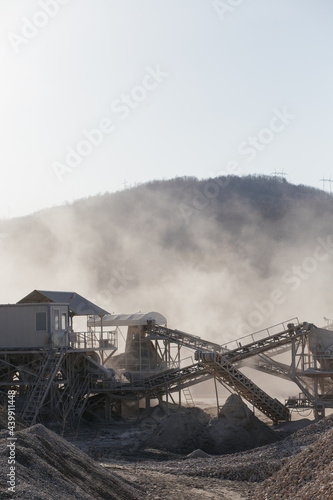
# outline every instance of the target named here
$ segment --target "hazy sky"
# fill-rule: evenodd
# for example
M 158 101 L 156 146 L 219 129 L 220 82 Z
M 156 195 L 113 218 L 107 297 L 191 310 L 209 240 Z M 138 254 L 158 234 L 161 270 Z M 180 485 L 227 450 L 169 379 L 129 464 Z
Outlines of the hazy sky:
M 23 215 L 45 207 L 155 179 L 191 175 L 201 178 L 229 173 L 239 174 L 285 172 L 288 180 L 321 188 L 323 175 L 329 178 L 332 172 L 333 148 L 332 134 L 333 82 L 332 56 L 333 42 L 333 2 L 328 0 L 57 0 L 0 0 L 1 69 L 0 90 L 1 119 L 0 124 L 2 179 L 0 190 L 0 217 Z

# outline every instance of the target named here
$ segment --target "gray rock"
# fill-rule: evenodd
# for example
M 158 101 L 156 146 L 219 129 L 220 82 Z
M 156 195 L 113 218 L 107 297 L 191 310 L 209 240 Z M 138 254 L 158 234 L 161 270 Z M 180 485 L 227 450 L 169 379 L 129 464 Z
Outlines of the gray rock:
M 200 449 L 196 449 L 198 450 L 195 450 L 191 453 L 187 455 L 187 458 L 211 458 L 211 455 L 210 455 L 206 453 L 202 450 Z

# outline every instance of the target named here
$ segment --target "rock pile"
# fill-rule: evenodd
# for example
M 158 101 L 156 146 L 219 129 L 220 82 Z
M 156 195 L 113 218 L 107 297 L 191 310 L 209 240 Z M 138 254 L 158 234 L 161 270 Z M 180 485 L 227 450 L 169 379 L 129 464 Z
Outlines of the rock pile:
M 8 432 L 3 430 L 0 435 L 0 467 L 2 478 L 0 485 L 0 499 L 6 499 L 25 500 L 29 498 L 34 500 L 71 499 L 90 500 L 94 499 L 121 500 L 136 500 L 144 498 L 131 487 L 95 462 L 77 448 L 41 425 L 36 425 L 30 428 L 18 431 L 15 436 L 15 479 L 16 485 L 14 493 L 10 492 L 4 479 L 9 471 L 7 442 Z
M 227 400 L 220 412 L 218 418 L 212 419 L 208 426 L 207 425 L 200 440 L 202 449 L 207 452 L 214 454 L 225 454 L 243 451 L 268 444 L 277 441 L 278 435 L 270 428 L 256 417 L 248 408 L 237 395 L 233 394 Z
M 221 410 L 218 418 L 211 419 L 204 411 L 198 408 L 190 408 L 172 413 L 153 427 L 151 432 L 144 441 L 144 445 L 176 453 L 187 454 L 199 448 L 209 454 L 228 454 L 246 450 L 274 442 L 279 439 L 279 435 L 256 417 L 248 408 L 237 395 L 231 395 Z
M 179 476 L 183 475 L 255 483 L 261 483 L 257 488 L 253 499 L 267 500 L 284 499 L 316 499 L 333 498 L 332 470 L 333 454 L 333 416 L 330 416 L 297 432 L 282 440 L 265 446 L 244 452 L 208 458 L 197 458 L 169 461 L 163 464 L 155 464 L 154 470 Z M 136 464 L 137 468 L 149 468 L 150 464 Z M 314 491 L 321 491 L 320 488 L 327 493 L 318 495 Z M 281 492 L 284 487 L 283 497 Z
M 259 486 L 255 490 L 253 498 L 260 500 L 282 499 L 319 500 L 333 498 L 333 430 L 328 430 L 316 441 L 301 452 L 289 459 L 282 468 Z
M 194 408 L 188 408 L 183 411 L 179 411 L 169 414 L 164 420 L 157 422 L 144 439 L 144 445 L 177 453 L 187 454 L 200 447 L 197 443 L 209 421 L 209 417 L 202 409 Z

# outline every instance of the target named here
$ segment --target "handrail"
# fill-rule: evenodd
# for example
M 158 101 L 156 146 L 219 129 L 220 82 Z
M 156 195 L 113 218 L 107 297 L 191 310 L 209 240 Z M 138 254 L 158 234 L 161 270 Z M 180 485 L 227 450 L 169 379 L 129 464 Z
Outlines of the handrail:
M 259 335 L 262 334 L 266 336 L 271 337 L 279 333 L 283 330 L 288 330 L 288 324 L 293 323 L 296 325 L 299 325 L 299 321 L 297 317 L 295 317 L 280 323 L 271 326 L 261 330 L 257 331 L 236 339 L 223 344 L 224 348 L 230 350 L 235 349 L 230 346 L 233 344 L 237 346 L 235 348 L 241 347 L 240 344 L 246 344 L 251 343 L 247 340 L 250 339 L 254 342 L 262 339 L 260 338 L 255 338 Z M 277 329 L 278 331 L 272 332 L 273 329 Z M 261 338 L 265 338 L 264 336 Z
M 118 349 L 118 338 L 116 329 L 111 331 L 105 331 L 96 333 L 92 331 L 84 332 L 70 332 L 70 346 L 75 349 L 75 348 L 80 349 Z

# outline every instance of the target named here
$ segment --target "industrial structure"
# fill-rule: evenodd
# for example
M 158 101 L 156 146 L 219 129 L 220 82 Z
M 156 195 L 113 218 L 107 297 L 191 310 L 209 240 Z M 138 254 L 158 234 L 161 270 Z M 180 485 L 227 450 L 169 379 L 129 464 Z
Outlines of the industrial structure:
M 126 416 L 138 414 L 140 408 L 149 409 L 156 401 L 191 403 L 190 386 L 211 379 L 237 393 L 275 423 L 290 420 L 290 409 L 312 409 L 317 419 L 325 415 L 325 410 L 333 407 L 333 331 L 306 323 L 300 323 L 296 318 L 229 343 L 221 345 L 181 331 L 168 328 L 166 318 L 157 312 L 113 315 L 74 292 L 56 292 L 35 290 L 15 304 L 0 305 L 0 386 L 1 404 L 6 405 L 8 389 L 15 390 L 17 413 L 30 424 L 55 419 L 65 425 L 70 422 L 76 423 L 87 409 L 102 408 L 107 418 L 116 415 Z M 284 404 L 270 396 L 240 370 L 246 365 L 293 382 L 299 387 L 299 395 L 288 398 Z M 123 326 L 128 327 L 124 352 L 118 353 L 118 333 Z M 86 332 L 76 331 L 75 317 L 87 316 Z M 193 355 L 183 359 L 183 348 L 191 349 Z

